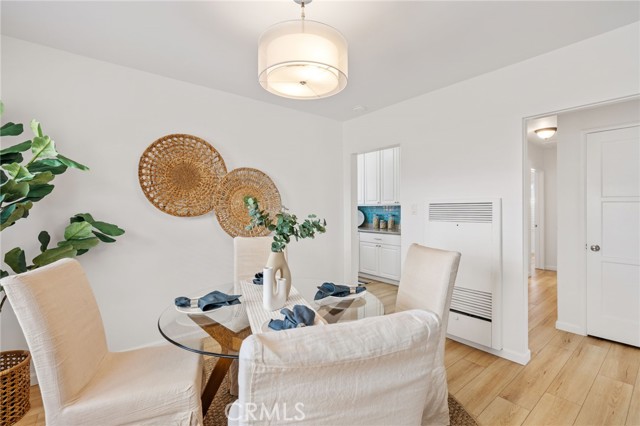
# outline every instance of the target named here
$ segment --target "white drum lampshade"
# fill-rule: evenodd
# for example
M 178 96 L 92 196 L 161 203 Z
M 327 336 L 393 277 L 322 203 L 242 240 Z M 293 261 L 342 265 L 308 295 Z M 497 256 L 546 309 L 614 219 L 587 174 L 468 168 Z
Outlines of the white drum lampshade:
M 332 27 L 319 22 L 301 19 L 279 23 L 266 30 L 259 40 L 258 64 L 259 80 L 263 88 L 276 95 L 293 99 L 318 99 L 335 95 L 346 87 L 348 76 L 348 48 L 346 40 L 339 31 Z

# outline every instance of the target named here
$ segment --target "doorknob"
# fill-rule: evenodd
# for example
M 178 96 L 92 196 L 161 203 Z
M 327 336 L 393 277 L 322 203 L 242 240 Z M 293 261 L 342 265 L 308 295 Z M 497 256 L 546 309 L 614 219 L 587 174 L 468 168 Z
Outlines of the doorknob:
M 600 251 L 600 246 L 598 245 L 591 245 L 590 247 L 591 251 L 596 252 Z

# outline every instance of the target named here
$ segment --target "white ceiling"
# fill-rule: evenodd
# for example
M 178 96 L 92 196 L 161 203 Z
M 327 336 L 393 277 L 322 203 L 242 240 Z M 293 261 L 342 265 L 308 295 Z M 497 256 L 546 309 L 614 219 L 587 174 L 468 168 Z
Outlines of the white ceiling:
M 299 18 L 299 7 L 290 0 L 268 1 L 163 1 L 159 2 L 17 1 L 2 0 L 1 5 L 1 32 L 6 35 L 102 60 L 267 102 L 340 120 L 347 120 L 363 113 L 354 111 L 354 107 L 360 105 L 370 112 L 398 102 L 526 59 L 640 20 L 640 2 L 634 1 L 543 1 L 471 2 L 383 1 L 351 1 L 317 0 L 307 6 L 307 19 L 317 20 L 338 28 L 349 41 L 349 82 L 345 90 L 336 96 L 321 100 L 299 101 L 280 98 L 263 90 L 257 82 L 257 41 L 262 31 L 276 22 Z

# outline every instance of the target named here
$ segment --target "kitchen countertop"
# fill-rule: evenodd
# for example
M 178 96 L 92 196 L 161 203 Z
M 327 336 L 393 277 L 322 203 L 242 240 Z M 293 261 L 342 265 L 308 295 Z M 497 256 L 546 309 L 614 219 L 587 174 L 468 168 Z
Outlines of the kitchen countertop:
M 401 235 L 401 230 L 397 228 L 393 229 L 394 230 L 382 229 L 376 229 L 372 227 L 374 226 L 369 225 L 365 225 L 358 228 L 358 232 L 376 233 L 381 234 L 397 235 Z

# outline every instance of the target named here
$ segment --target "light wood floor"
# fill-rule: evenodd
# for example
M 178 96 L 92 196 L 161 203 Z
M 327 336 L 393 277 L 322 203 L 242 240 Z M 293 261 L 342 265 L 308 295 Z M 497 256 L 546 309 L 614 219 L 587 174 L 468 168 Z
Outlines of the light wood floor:
M 505 425 L 552 426 L 583 425 L 640 426 L 640 349 L 595 338 L 576 335 L 554 329 L 557 316 L 556 276 L 554 272 L 536 270 L 529 283 L 529 346 L 533 357 L 526 367 L 447 339 L 445 359 L 450 393 L 484 426 Z M 38 387 L 34 386 L 31 391 L 32 408 L 17 426 L 44 426 L 44 413 Z M 386 313 L 394 312 L 397 286 L 372 282 L 366 285 L 384 304 Z
M 529 283 L 529 346 L 533 357 L 527 366 L 521 366 L 448 339 L 445 353 L 449 390 L 478 421 L 482 426 L 505 425 L 612 425 L 640 426 L 640 349 L 591 337 L 580 336 L 556 330 L 557 309 L 556 272 L 536 270 Z M 385 307 L 393 307 L 397 287 L 379 283 L 369 283 L 368 288 L 384 301 Z

